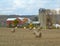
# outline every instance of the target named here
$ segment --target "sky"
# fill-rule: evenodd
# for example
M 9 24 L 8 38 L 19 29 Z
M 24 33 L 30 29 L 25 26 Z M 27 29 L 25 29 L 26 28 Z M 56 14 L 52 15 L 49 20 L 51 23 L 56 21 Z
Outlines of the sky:
M 40 8 L 53 9 L 60 8 L 60 1 L 58 0 L 0 0 L 0 16 L 1 14 L 4 15 L 10 15 L 14 14 L 19 15 L 37 15 L 39 11 Z

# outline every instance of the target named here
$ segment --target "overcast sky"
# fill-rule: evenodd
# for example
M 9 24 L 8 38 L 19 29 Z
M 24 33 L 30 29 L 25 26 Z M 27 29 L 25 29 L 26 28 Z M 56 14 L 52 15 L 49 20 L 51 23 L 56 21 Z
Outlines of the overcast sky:
M 25 15 L 29 15 L 27 14 L 32 15 L 38 14 L 39 7 L 40 8 L 44 8 L 53 9 L 60 8 L 60 0 L 0 0 L 0 14 L 7 14 L 8 15 L 12 14 Z

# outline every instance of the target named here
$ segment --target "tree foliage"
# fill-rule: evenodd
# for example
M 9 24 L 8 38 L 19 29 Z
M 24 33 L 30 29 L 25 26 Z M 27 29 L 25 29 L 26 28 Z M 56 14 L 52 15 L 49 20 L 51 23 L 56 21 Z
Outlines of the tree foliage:
M 14 20 L 14 26 L 18 26 L 16 25 L 20 22 L 17 20 L 18 19 Z

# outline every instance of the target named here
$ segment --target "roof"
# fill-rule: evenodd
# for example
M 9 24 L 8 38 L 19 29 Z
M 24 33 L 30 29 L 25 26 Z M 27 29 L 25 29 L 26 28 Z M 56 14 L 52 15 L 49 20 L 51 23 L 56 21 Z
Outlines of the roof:
M 17 18 L 9 18 L 5 21 L 13 21 Z
M 41 22 L 37 21 L 34 21 L 31 23 L 35 24 L 39 24 Z
M 9 18 L 5 21 L 13 21 L 17 18 Z M 23 20 L 25 18 L 23 17 L 18 17 L 18 19 Z M 31 20 L 28 18 L 28 22 L 29 24 Z
M 17 17 L 21 20 L 25 19 L 22 17 L 21 17 Z

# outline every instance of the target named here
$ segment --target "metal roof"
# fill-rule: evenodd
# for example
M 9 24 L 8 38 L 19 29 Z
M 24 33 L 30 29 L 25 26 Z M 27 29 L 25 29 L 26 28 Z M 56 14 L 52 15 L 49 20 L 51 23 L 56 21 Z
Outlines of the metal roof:
M 34 21 L 31 23 L 35 24 L 39 24 L 41 22 L 37 21 Z
M 21 17 L 17 17 L 21 20 L 25 19 L 22 17 Z
M 14 20 L 18 18 L 8 18 L 6 21 L 14 21 Z M 25 18 L 23 17 L 17 17 L 19 18 L 17 19 L 23 20 Z M 32 22 L 31 21 L 28 17 L 28 23 Z
M 17 18 L 8 18 L 7 21 L 13 21 Z

